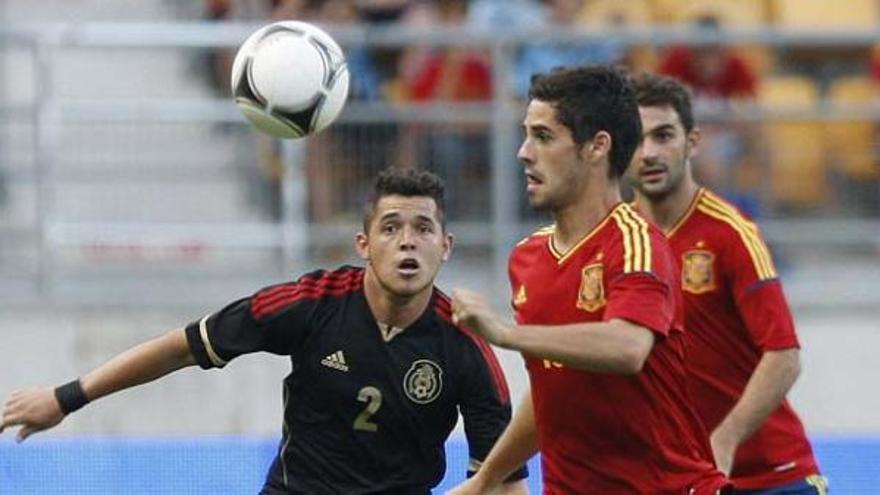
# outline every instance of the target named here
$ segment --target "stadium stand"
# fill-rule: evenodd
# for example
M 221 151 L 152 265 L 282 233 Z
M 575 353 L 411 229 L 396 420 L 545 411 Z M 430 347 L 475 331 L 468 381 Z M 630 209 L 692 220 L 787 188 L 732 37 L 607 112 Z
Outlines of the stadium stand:
M 782 207 L 816 207 L 826 198 L 828 193 L 825 177 L 823 126 L 815 122 L 791 119 L 770 121 L 764 124 L 764 133 L 766 157 L 769 168 L 771 193 Z M 762 79 L 759 90 L 758 102 L 772 109 L 788 110 L 815 106 L 819 100 L 819 90 L 811 79 L 794 76 L 775 76 Z

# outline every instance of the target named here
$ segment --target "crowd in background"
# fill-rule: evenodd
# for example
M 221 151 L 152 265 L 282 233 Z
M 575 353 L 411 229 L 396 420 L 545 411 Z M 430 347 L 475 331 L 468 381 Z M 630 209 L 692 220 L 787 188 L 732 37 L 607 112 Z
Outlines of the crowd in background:
M 779 48 L 760 46 L 730 46 L 720 43 L 655 47 L 628 45 L 612 39 L 571 44 L 536 39 L 520 48 L 514 56 L 510 79 L 501 86 L 513 99 L 523 99 L 531 74 L 570 64 L 617 62 L 638 71 L 654 71 L 674 76 L 692 86 L 698 109 L 708 113 L 703 120 L 704 143 L 694 167 L 700 179 L 722 193 L 752 216 L 759 216 L 769 203 L 778 211 L 814 211 L 831 203 L 836 212 L 863 214 L 880 210 L 877 188 L 878 168 L 875 126 L 866 120 L 846 130 L 830 129 L 826 122 L 785 122 L 769 124 L 728 118 L 753 103 L 813 105 L 822 98 L 836 98 L 838 82 L 845 81 L 863 89 L 860 97 L 844 90 L 841 102 L 859 104 L 872 99 L 880 84 L 880 50 L 869 47 L 839 49 Z M 628 26 L 645 27 L 678 23 L 703 32 L 718 32 L 727 26 L 772 25 L 786 0 L 750 0 L 733 5 L 718 1 L 642 0 L 622 2 L 598 0 L 206 0 L 206 19 L 248 21 L 298 19 L 329 25 L 404 26 L 428 30 L 435 26 L 470 28 L 481 31 L 520 28 L 538 32 L 572 28 Z M 491 142 L 486 126 L 392 124 L 375 126 L 337 125 L 312 144 L 329 149 L 308 166 L 313 178 L 312 217 L 320 222 L 354 206 L 331 204 L 332 190 L 362 181 L 358 171 L 337 166 L 355 156 L 378 162 L 363 165 L 365 176 L 387 164 L 388 157 L 401 166 L 421 166 L 470 183 L 488 181 Z M 383 48 L 347 45 L 346 54 L 352 78 L 351 98 L 358 101 L 415 104 L 438 102 L 488 102 L 496 89 L 489 47 L 425 47 Z M 489 211 L 488 197 L 468 193 L 451 200 L 453 218 L 479 217 Z M 211 55 L 210 68 L 220 94 L 226 94 L 232 53 L 225 51 Z M 276 179 L 281 174 L 278 159 L 268 161 L 268 175 Z M 462 191 L 453 178 L 449 192 Z M 791 100 L 803 88 L 803 100 Z

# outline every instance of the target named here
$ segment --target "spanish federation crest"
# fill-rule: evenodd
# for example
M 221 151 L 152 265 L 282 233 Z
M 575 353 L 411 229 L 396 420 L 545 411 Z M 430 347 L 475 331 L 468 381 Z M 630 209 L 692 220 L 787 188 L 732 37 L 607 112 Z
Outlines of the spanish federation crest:
M 442 369 L 435 362 L 425 359 L 415 360 L 407 372 L 404 377 L 403 384 L 405 395 L 412 401 L 419 404 L 426 404 L 435 400 L 440 394 L 442 390 Z
M 698 249 L 685 252 L 682 256 L 682 289 L 693 294 L 701 294 L 715 289 L 715 279 L 713 270 L 714 254 L 710 251 Z
M 603 275 L 603 263 L 595 263 L 587 266 L 582 269 L 582 278 L 580 288 L 578 294 L 577 307 L 586 311 L 593 312 L 605 305 L 606 301 L 604 290 Z

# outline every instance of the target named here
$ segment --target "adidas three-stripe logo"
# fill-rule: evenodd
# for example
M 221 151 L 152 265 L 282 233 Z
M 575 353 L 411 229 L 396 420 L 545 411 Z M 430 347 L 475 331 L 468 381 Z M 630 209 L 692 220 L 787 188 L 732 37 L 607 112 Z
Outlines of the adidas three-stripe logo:
M 346 363 L 344 355 L 342 350 L 338 350 L 321 360 L 321 364 L 328 367 L 341 371 L 346 372 L 350 370 Z

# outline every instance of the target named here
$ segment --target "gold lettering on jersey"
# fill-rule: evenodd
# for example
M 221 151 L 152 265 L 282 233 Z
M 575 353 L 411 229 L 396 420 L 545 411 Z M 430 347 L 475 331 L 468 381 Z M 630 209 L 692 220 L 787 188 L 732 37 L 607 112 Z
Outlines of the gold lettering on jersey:
M 527 298 L 525 286 L 521 285 L 517 292 L 513 301 L 513 306 L 518 307 L 527 302 Z
M 715 255 L 709 251 L 701 249 L 698 249 L 685 252 L 682 256 L 682 290 L 695 294 L 700 294 L 711 291 L 715 289 L 715 279 L 713 267 Z
M 554 368 L 561 368 L 564 366 L 562 363 L 549 360 L 544 358 L 543 363 L 545 369 Z
M 603 263 L 595 263 L 587 266 L 582 269 L 582 279 L 578 296 L 577 307 L 586 311 L 593 312 L 602 307 L 606 304 L 603 280 Z

